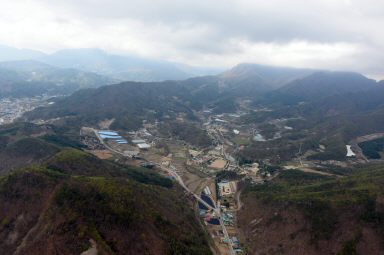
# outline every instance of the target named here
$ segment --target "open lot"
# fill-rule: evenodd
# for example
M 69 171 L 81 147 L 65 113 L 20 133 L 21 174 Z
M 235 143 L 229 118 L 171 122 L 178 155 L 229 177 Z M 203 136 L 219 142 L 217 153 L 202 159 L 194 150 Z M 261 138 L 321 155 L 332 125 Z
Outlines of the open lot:
M 85 150 L 88 152 L 96 156 L 101 159 L 107 159 L 113 157 L 112 153 L 108 150 Z
M 220 169 L 224 168 L 225 164 L 226 166 L 226 161 L 222 159 L 217 159 L 213 161 L 209 166 L 213 168 Z

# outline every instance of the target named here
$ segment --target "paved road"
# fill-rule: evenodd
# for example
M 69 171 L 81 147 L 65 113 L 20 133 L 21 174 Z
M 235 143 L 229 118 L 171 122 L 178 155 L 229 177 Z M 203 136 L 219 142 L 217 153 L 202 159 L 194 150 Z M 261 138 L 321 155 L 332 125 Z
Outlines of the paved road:
M 87 127 L 83 127 L 84 129 L 88 129 L 94 132 L 94 133 L 99 140 L 101 144 L 109 150 L 113 152 L 122 156 L 128 156 L 123 153 L 119 151 L 115 150 L 105 143 L 103 139 L 102 139 L 97 131 L 98 130 L 96 130 L 92 128 Z
M 235 254 L 235 253 L 230 243 L 230 241 L 228 233 L 224 224 L 224 222 L 221 216 L 220 207 L 216 208 L 212 207 L 197 195 L 190 190 L 184 183 L 180 176 L 177 174 L 176 169 L 175 167 L 171 165 L 170 168 L 166 168 L 162 166 L 161 167 L 161 168 L 174 176 L 177 181 L 186 191 L 194 196 L 197 200 L 208 208 L 213 210 L 216 214 L 219 219 L 221 227 L 222 227 L 223 231 L 225 237 L 228 242 L 227 244 L 231 254 Z

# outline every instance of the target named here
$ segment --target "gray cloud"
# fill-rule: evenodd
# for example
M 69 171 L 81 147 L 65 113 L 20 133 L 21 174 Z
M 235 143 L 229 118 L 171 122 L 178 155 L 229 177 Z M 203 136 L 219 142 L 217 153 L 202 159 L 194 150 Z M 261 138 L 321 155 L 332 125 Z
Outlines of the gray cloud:
M 368 74 L 384 76 L 384 69 L 378 64 L 383 60 L 384 36 L 380 31 L 384 24 L 384 3 L 380 0 L 321 0 L 271 0 L 267 1 L 253 0 L 177 0 L 81 0 L 52 1 L 48 0 L 19 0 L 19 8 L 33 8 L 32 12 L 20 10 L 14 0 L 5 0 L 5 9 L 8 7 L 15 15 L 6 15 L 0 11 L 0 28 L 10 33 L 8 37 L 0 35 L 0 43 L 22 47 L 32 47 L 36 49 L 53 50 L 68 47 L 97 47 L 113 52 L 150 56 L 197 65 L 207 65 L 230 66 L 242 61 L 263 63 L 277 65 L 302 66 L 360 71 Z M 19 29 L 26 28 L 26 32 Z
M 186 24 L 197 26 L 208 26 L 212 27 L 217 38 L 240 37 L 258 41 L 288 41 L 294 39 L 307 39 L 326 42 L 352 39 L 354 34 L 343 26 L 343 20 L 352 18 L 354 14 L 352 10 L 341 13 L 332 13 L 336 7 L 340 9 L 347 7 L 347 4 L 336 4 L 332 6 L 325 4 L 308 4 L 308 2 L 316 3 L 321 1 L 304 1 L 300 0 L 282 1 L 260 1 L 201 1 L 181 0 L 177 1 L 169 0 L 162 1 L 116 0 L 77 1 L 75 0 L 63 1 L 59 4 L 46 0 L 39 1 L 59 10 L 64 10 L 80 19 L 91 19 L 101 22 L 130 19 L 137 20 L 149 26 L 160 24 L 176 30 L 184 29 Z M 348 20 L 349 24 L 354 21 Z

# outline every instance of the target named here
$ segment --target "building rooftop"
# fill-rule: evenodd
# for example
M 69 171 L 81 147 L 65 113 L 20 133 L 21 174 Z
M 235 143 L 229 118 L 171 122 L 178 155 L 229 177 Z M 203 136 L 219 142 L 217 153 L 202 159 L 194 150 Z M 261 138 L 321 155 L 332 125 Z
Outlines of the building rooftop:
M 110 131 L 104 131 L 100 130 L 102 131 L 98 131 L 98 133 L 104 135 L 116 136 L 120 135 L 116 132 Z
M 147 142 L 144 140 L 139 139 L 140 140 L 132 140 L 132 143 L 139 144 Z
M 102 139 L 107 139 L 105 138 L 112 139 L 120 139 L 123 137 L 119 136 L 111 135 L 107 135 L 99 134 Z
M 137 156 L 139 153 L 139 151 L 134 151 L 136 150 L 132 151 L 127 150 L 123 152 L 125 153 L 124 154 L 132 156 Z
M 147 149 L 151 147 L 149 144 L 144 143 L 140 143 L 136 145 L 141 149 Z

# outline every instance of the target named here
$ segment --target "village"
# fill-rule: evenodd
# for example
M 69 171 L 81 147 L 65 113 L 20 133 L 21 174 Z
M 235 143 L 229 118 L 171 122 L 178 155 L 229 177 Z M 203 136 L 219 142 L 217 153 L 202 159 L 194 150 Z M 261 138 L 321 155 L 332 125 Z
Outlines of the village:
M 213 239 L 218 250 L 218 254 L 227 254 L 242 253 L 246 250 L 238 229 L 236 212 L 241 208 L 240 193 L 241 182 L 262 183 L 264 179 L 271 179 L 271 173 L 260 173 L 258 163 L 239 165 L 232 154 L 236 148 L 236 143 L 226 138 L 226 133 L 231 132 L 234 139 L 248 139 L 255 131 L 247 132 L 234 129 L 229 131 L 227 126 L 232 118 L 236 119 L 237 115 L 230 115 L 229 120 L 219 119 L 225 116 L 208 117 L 204 125 L 206 131 L 213 141 L 209 148 L 200 149 L 178 140 L 161 137 L 156 131 L 156 124 L 146 124 L 143 128 L 136 131 L 120 132 L 105 129 L 99 130 L 84 127 L 81 131 L 83 142 L 90 148 L 90 152 L 101 158 L 112 158 L 117 154 L 121 156 L 119 160 L 125 163 L 154 169 L 185 186 L 188 191 L 199 197 L 202 201 L 197 203 L 196 213 L 203 223 Z M 167 150 L 158 145 L 166 143 Z
M 53 104 L 53 102 L 48 102 L 48 99 L 53 98 L 50 96 L 45 95 L 41 96 L 22 98 L 4 98 L 0 99 L 0 125 L 11 123 L 16 119 L 22 116 L 26 112 L 31 111 L 37 107 L 44 106 L 44 105 Z
M 262 142 L 266 140 L 256 127 L 239 125 L 237 120 L 243 113 L 214 115 L 206 110 L 199 113 L 199 117 L 203 120 L 203 128 L 212 141 L 212 145 L 205 148 L 199 148 L 172 137 L 165 137 L 158 132 L 158 121 L 152 124 L 144 122 L 144 127 L 135 131 L 115 131 L 107 129 L 97 129 L 82 127 L 81 132 L 83 142 L 89 148 L 89 152 L 101 158 L 107 159 L 114 158 L 124 163 L 153 169 L 173 180 L 185 188 L 186 192 L 192 194 L 198 201 L 195 209 L 196 215 L 206 227 L 214 242 L 218 254 L 246 253 L 245 243 L 237 224 L 237 212 L 241 207 L 240 195 L 243 184 L 247 182 L 257 184 L 275 178 L 279 172 L 265 161 L 240 164 L 236 159 L 235 154 L 249 144 L 251 140 L 258 142 Z M 308 168 L 308 164 L 298 156 L 294 164 L 281 167 L 276 167 L 282 170 L 295 168 L 305 171 L 316 171 Z M 283 131 L 293 129 L 283 124 L 286 120 L 275 120 L 275 124 L 281 127 L 271 139 L 278 139 Z M 350 146 L 348 152 L 352 155 Z

